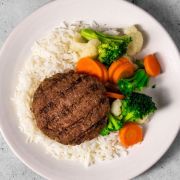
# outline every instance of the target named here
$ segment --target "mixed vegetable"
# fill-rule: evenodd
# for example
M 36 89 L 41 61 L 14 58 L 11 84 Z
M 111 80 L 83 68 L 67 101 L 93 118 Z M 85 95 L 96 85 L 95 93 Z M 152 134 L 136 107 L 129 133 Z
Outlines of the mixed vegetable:
M 108 135 L 111 131 L 115 131 L 119 130 L 122 126 L 124 124 L 128 122 L 133 122 L 138 123 L 139 120 L 146 118 L 149 114 L 154 112 L 156 109 L 155 103 L 152 100 L 152 98 L 144 94 L 136 93 L 138 92 L 133 92 L 132 94 L 121 101 L 121 103 L 114 106 L 112 106 L 112 108 L 111 112 L 118 111 L 113 109 L 118 107 L 120 110 L 120 114 L 116 114 L 116 113 L 109 114 L 108 123 L 105 128 L 101 131 L 101 135 L 106 136 L 104 135 Z
M 157 58 L 154 54 L 147 55 L 141 60 L 135 60 L 133 57 L 142 49 L 143 43 L 143 37 L 140 31 L 134 26 L 124 30 L 125 34 L 117 36 L 118 35 L 111 35 L 96 31 L 92 29 L 82 29 L 79 34 L 79 43 L 76 38 L 72 43 L 72 49 L 78 53 L 81 57 L 76 66 L 76 71 L 80 73 L 86 73 L 96 77 L 105 84 L 108 82 L 117 86 L 119 91 L 106 92 L 106 96 L 114 100 L 111 105 L 111 112 L 108 113 L 108 121 L 106 125 L 100 133 L 102 136 L 106 136 L 112 132 L 119 131 L 119 140 L 123 146 L 128 147 L 143 140 L 143 131 L 142 124 L 146 122 L 149 116 L 157 110 L 156 106 L 151 97 L 147 95 L 140 93 L 148 84 L 150 77 L 155 77 L 160 74 L 161 68 Z
M 98 57 L 99 61 L 108 66 L 116 59 L 126 53 L 128 44 L 132 41 L 131 37 L 127 35 L 119 36 L 115 36 L 104 34 L 100 32 L 95 31 L 91 29 L 82 29 L 80 32 L 81 36 L 88 40 L 97 39 L 102 43 L 98 46 Z

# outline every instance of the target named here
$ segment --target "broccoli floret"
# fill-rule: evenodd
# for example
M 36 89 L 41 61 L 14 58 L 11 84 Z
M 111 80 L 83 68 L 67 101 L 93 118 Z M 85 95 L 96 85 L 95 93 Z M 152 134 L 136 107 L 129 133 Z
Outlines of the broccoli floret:
M 102 42 L 101 43 L 98 47 L 99 56 L 98 59 L 103 63 L 108 66 L 115 60 L 119 57 L 126 53 L 128 45 L 132 40 L 130 36 L 127 35 L 119 36 L 108 35 L 100 32 L 95 31 L 91 29 L 82 29 L 80 32 L 81 36 L 88 40 L 94 39 L 98 39 Z
M 138 120 L 142 119 L 152 113 L 156 111 L 157 109 L 155 103 L 153 102 L 151 97 L 144 94 L 136 93 L 132 93 L 131 95 L 127 97 L 123 100 L 122 99 L 122 104 L 121 109 L 123 122 L 138 122 Z
M 98 51 L 99 55 L 98 58 L 100 61 L 102 63 L 108 66 L 110 66 L 112 62 L 118 58 L 119 57 L 126 53 L 127 49 L 127 45 L 123 42 L 124 43 L 119 43 L 115 42 L 111 41 L 113 42 L 101 43 L 98 47 Z
M 105 136 L 109 134 L 111 132 L 116 131 L 122 128 L 123 124 L 123 122 L 117 118 L 115 117 L 111 114 L 109 114 L 108 117 L 108 122 L 105 127 L 101 130 L 100 134 L 103 136 Z
M 140 69 L 138 70 L 137 70 L 134 76 L 130 78 L 126 79 L 120 79 L 118 82 L 118 86 L 121 92 L 125 95 L 130 95 L 133 91 L 138 90 L 136 91 L 140 91 L 145 87 L 146 87 L 149 81 L 149 77 L 146 73 L 144 69 Z

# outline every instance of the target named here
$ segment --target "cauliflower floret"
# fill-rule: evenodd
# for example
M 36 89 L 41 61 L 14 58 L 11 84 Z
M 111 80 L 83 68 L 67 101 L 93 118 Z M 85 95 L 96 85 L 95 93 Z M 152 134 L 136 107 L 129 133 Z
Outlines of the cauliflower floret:
M 132 26 L 124 30 L 124 33 L 130 36 L 131 36 L 132 40 L 132 42 L 128 45 L 127 54 L 130 56 L 132 56 L 136 54 L 141 51 L 143 44 L 143 38 L 142 33 L 134 26 Z
M 82 42 L 82 39 L 76 35 L 76 36 L 72 42 L 70 47 L 71 49 L 72 50 L 79 54 L 80 58 L 83 57 L 89 56 L 90 57 L 95 58 L 98 54 L 98 46 L 100 45 L 100 41 L 98 39 L 94 39 L 90 40 L 87 42 Z
M 122 106 L 121 100 L 117 99 L 114 101 L 113 102 L 111 106 L 111 113 L 115 116 L 119 116 L 121 113 L 121 104 Z

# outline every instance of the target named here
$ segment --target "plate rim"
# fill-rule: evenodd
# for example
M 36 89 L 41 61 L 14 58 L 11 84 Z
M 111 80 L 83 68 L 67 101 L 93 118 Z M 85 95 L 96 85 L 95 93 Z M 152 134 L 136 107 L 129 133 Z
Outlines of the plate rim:
M 14 27 L 14 28 L 10 33 L 4 42 L 0 50 L 0 59 L 1 61 L 1 56 L 6 48 L 6 47 L 10 42 L 12 38 L 13 40 L 14 34 L 15 36 L 17 31 L 18 32 L 20 28 L 24 26 L 24 25 L 32 16 L 36 16 L 39 12 L 47 8 L 48 8 L 48 6 L 53 4 L 58 3 L 58 0 L 54 0 L 44 4 L 44 5 L 37 9 L 27 16 Z M 15 156 L 26 166 L 34 172 L 44 178 L 47 179 L 48 177 L 33 167 L 23 156 L 16 150 L 8 139 L 5 132 L 4 132 L 3 128 L 0 122 L 0 132 L 5 141 Z M 168 38 L 171 42 L 173 46 L 173 47 L 177 53 L 177 58 L 178 56 L 180 60 L 180 54 L 178 49 L 174 41 L 167 30 L 164 27 L 157 19 L 143 9 L 136 5 L 128 1 L 122 0 L 121 0 L 122 2 L 120 3 L 124 3 L 128 5 L 126 6 L 132 6 L 130 7 L 135 8 L 143 13 L 144 13 L 156 22 L 166 34 Z M 147 166 L 141 171 L 132 177 L 129 178 L 133 178 L 136 177 L 142 174 L 149 169 L 159 161 L 165 154 L 173 143 L 178 134 L 180 129 L 180 125 L 179 124 L 179 128 L 172 139 L 171 138 L 171 142 L 167 147 L 167 148 L 162 151 L 161 155 L 150 164 Z M 69 0 L 67 1 L 71 1 L 73 0 Z

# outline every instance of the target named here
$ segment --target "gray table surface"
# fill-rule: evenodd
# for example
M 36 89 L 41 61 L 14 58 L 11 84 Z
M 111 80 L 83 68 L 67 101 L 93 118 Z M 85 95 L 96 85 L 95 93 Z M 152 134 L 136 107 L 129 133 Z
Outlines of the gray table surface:
M 144 9 L 155 17 L 167 30 L 170 34 L 174 40 L 178 48 L 180 48 L 180 0 L 128 0 L 131 2 L 139 6 Z M 49 0 L 0 0 L 0 47 L 1 47 L 6 38 L 13 28 L 24 18 L 40 7 L 44 4 L 51 1 Z M 180 178 L 180 132 L 172 145 L 168 151 L 160 160 L 160 161 L 147 171 L 134 179 L 139 180 L 179 180 Z M 42 180 L 43 178 L 33 172 L 21 162 L 15 156 L 11 151 L 0 134 L 0 180 Z

